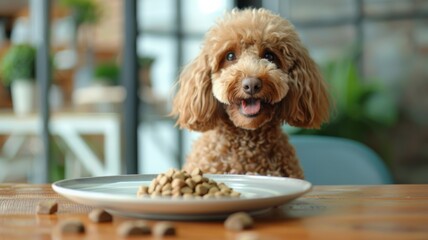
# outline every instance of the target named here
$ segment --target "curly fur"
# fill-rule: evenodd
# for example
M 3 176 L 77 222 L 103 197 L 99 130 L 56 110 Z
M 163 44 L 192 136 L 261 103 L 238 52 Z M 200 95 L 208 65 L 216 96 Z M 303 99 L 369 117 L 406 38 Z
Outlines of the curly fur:
M 178 82 L 178 90 L 173 103 L 172 115 L 177 117 L 177 124 L 182 128 L 203 132 L 202 136 L 194 143 L 193 148 L 187 159 L 184 169 L 189 170 L 198 167 L 208 173 L 228 173 L 245 174 L 250 173 L 303 178 L 303 172 L 296 157 L 294 149 L 288 142 L 288 138 L 281 129 L 282 124 L 287 123 L 293 126 L 308 128 L 319 128 L 322 123 L 328 120 L 329 102 L 326 86 L 316 65 L 301 42 L 292 25 L 286 20 L 264 9 L 253 9 L 234 10 L 228 13 L 211 28 L 206 35 L 200 55 L 183 69 Z M 246 77 L 260 80 L 261 86 L 257 93 L 251 95 L 243 90 L 243 81 Z M 254 115 L 249 116 L 243 110 L 243 102 L 251 98 L 260 102 L 260 110 Z M 234 58 L 228 56 L 232 52 Z

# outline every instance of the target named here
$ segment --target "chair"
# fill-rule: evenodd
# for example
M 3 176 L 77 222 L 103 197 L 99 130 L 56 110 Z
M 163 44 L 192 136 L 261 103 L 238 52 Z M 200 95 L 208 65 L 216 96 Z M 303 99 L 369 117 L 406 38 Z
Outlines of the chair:
M 372 150 L 368 147 L 356 141 L 342 138 L 334 137 L 321 136 L 291 135 L 290 140 L 291 144 L 295 147 L 297 155 L 300 161 L 305 174 L 305 179 L 315 185 L 362 185 L 385 184 L 389 184 L 393 183 L 391 175 L 380 157 Z

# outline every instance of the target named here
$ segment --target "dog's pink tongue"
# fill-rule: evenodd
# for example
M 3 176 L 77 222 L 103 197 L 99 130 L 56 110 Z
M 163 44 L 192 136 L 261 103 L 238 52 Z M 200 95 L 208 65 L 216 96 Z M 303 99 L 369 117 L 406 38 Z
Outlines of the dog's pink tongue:
M 252 115 L 257 114 L 260 110 L 261 105 L 260 100 L 248 101 L 242 100 L 241 102 L 242 112 L 247 115 Z

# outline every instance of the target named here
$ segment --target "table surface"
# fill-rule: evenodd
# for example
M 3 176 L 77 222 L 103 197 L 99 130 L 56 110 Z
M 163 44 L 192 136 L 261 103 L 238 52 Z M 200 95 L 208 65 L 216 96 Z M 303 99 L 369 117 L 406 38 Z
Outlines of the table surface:
M 415 185 L 350 186 L 315 186 L 311 192 L 285 205 L 273 209 L 262 215 L 256 216 L 254 228 L 245 232 L 256 233 L 262 240 L 300 239 L 428 239 L 428 185 Z M 49 185 L 15 184 L 0 184 L 0 239 L 118 239 L 116 232 L 118 224 L 131 219 L 115 216 L 113 223 L 92 223 L 88 218 L 90 207 L 77 204 L 55 193 Z M 225 229 L 222 220 L 216 221 L 174 221 L 178 235 L 166 239 L 236 239 L 241 232 L 236 233 Z M 59 222 L 70 218 L 82 220 L 87 230 L 85 234 L 75 235 L 61 235 L 55 228 Z M 52 215 L 36 215 L 35 211 L 37 203 L 44 200 L 56 200 L 59 204 L 59 209 L 57 213 Z M 155 224 L 159 221 L 148 220 L 149 226 Z M 146 236 L 141 239 L 152 239 Z

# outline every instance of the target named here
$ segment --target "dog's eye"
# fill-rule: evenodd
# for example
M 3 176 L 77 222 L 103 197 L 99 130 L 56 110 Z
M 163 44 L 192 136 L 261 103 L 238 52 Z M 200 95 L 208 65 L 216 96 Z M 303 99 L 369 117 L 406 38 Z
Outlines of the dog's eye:
M 276 59 L 276 58 L 275 54 L 269 51 L 267 51 L 263 54 L 263 58 L 268 60 L 269 61 L 273 63 L 275 63 Z
M 232 61 L 236 60 L 236 56 L 234 52 L 228 52 L 225 57 L 227 61 Z

